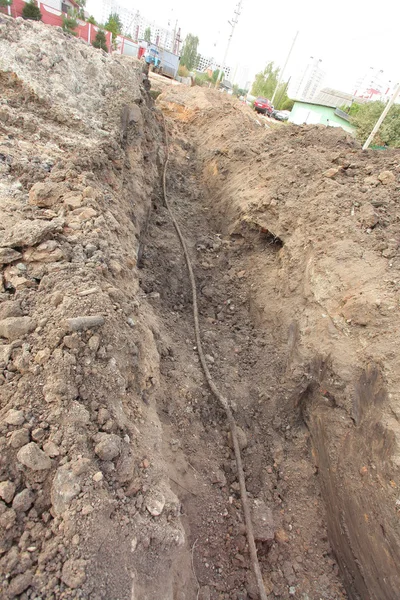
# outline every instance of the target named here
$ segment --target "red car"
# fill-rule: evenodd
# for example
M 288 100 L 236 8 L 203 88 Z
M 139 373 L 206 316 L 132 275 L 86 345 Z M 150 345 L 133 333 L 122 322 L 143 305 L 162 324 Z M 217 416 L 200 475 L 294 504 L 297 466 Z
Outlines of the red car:
M 273 111 L 274 110 L 272 105 L 268 99 L 262 97 L 258 97 L 255 101 L 254 103 L 254 107 L 256 111 L 256 112 L 264 114 L 271 116 Z

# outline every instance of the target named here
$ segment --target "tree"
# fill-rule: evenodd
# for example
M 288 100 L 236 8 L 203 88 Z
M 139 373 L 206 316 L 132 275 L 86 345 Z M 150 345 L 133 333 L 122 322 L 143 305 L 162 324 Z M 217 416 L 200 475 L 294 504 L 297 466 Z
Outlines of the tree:
M 385 103 L 381 101 L 375 101 L 363 104 L 353 103 L 349 110 L 351 122 L 356 128 L 356 137 L 364 144 L 385 107 Z M 400 148 L 400 104 L 394 104 L 388 113 L 374 139 L 373 143 L 377 145 L 385 145 Z
M 150 27 L 147 27 L 144 32 L 144 40 L 149 43 L 151 42 L 151 31 Z
M 84 19 L 84 9 L 86 6 L 86 0 L 76 0 L 77 3 L 79 7 L 78 14 L 77 16 L 82 19 Z
M 189 71 L 193 70 L 197 63 L 197 59 L 198 55 L 197 50 L 199 42 L 199 38 L 189 33 L 186 38 L 184 46 L 181 57 L 180 64 L 186 67 Z
M 218 70 L 214 70 L 212 74 L 212 78 L 211 79 L 214 84 L 216 83 L 219 76 L 220 70 L 216 69 Z M 224 81 L 225 77 L 225 73 L 223 71 L 220 78 L 220 81 Z
M 110 31 L 112 34 L 112 39 L 114 43 L 115 41 L 117 36 L 121 33 L 122 29 L 122 23 L 118 14 L 119 13 L 110 13 L 108 20 L 104 26 L 106 30 Z
M 239 85 L 235 84 L 233 86 L 233 95 L 239 97 L 248 95 L 247 94 L 248 92 L 249 91 L 239 87 Z
M 30 0 L 29 2 L 25 4 L 22 11 L 22 15 L 24 19 L 31 20 L 41 20 L 42 16 L 42 15 L 38 6 L 36 0 Z
M 78 23 L 76 19 L 77 15 L 77 12 L 70 11 L 69 10 L 68 15 L 63 15 L 62 20 L 62 28 L 65 32 L 70 34 L 71 35 L 76 36 L 77 34 L 78 33 L 74 30 L 78 27 Z
M 291 111 L 294 105 L 294 100 L 288 98 L 281 104 L 280 109 L 281 110 L 287 110 Z
M 274 62 L 269 62 L 266 66 L 264 70 L 256 75 L 255 80 L 252 87 L 251 94 L 255 96 L 260 96 L 271 99 L 273 95 L 278 82 L 280 69 L 274 66 Z M 282 109 L 288 99 L 286 91 L 287 83 L 281 83 L 275 96 L 276 100 L 275 108 Z
M 108 52 L 108 49 L 106 41 L 106 36 L 104 31 L 102 30 L 98 30 L 96 34 L 95 40 L 93 41 L 92 45 L 96 48 L 102 49 L 106 52 Z
M 95 20 L 94 16 L 89 16 L 89 19 L 88 17 L 87 22 L 93 24 L 93 25 L 97 25 L 97 21 Z
M 0 0 L 0 8 L 5 8 L 12 5 L 12 0 Z

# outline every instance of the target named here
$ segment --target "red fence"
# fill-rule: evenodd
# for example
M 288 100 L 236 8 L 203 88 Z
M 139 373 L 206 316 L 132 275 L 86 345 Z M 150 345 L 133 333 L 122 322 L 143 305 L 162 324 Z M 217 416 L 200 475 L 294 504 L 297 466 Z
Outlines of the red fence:
M 38 1 L 38 5 L 42 14 L 42 23 L 61 27 L 63 23 L 62 18 L 63 14 L 61 10 L 58 10 L 47 5 L 42 2 Z M 91 24 L 84 21 L 78 20 L 78 26 L 76 29 L 77 36 L 85 40 L 86 42 L 91 43 L 94 41 L 97 32 L 99 28 Z M 25 1 L 23 0 L 13 0 L 11 7 L 2 10 L 14 17 L 21 17 Z M 111 50 L 112 36 L 111 32 L 105 31 L 107 46 Z

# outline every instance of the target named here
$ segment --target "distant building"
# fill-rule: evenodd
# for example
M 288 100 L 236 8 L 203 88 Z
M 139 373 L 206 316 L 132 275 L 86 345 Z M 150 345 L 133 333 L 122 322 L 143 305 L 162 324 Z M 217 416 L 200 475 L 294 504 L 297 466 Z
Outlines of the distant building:
M 332 88 L 322 88 L 319 92 L 315 97 L 313 101 L 318 104 L 333 106 L 337 108 L 351 106 L 354 100 L 354 96 L 348 93 L 339 91 Z
M 209 70 L 213 71 L 222 69 L 221 64 L 216 62 L 216 60 L 212 57 L 207 57 L 203 55 L 199 54 L 197 64 L 197 70 L 201 72 L 205 72 Z M 225 66 L 223 69 L 226 79 L 230 79 L 231 72 L 231 68 L 229 66 Z
M 295 100 L 292 110 L 289 117 L 289 122 L 299 125 L 306 124 L 318 124 L 335 127 L 340 127 L 353 135 L 355 128 L 351 125 L 349 115 L 333 104 L 312 102 L 310 101 Z
M 145 31 L 149 28 L 151 32 L 151 42 L 167 50 L 174 52 L 179 53 L 180 39 L 180 30 L 175 28 L 167 29 L 156 24 L 155 21 L 150 21 L 140 14 L 139 10 L 131 10 L 124 7 L 114 0 L 103 0 L 102 11 L 102 22 L 107 22 L 110 13 L 118 13 L 120 19 L 122 24 L 122 34 L 129 35 L 135 40 L 144 39 Z
M 302 74 L 290 84 L 288 93 L 289 97 L 304 100 L 313 100 L 320 90 L 323 84 L 326 73 L 321 68 L 321 60 L 312 58 Z
M 354 95 L 358 100 L 361 99 L 369 101 L 381 100 L 382 101 L 387 101 L 393 93 L 394 86 L 392 81 L 386 79 L 386 78 L 383 74 L 383 70 L 377 70 L 372 67 L 370 67 L 365 74 L 356 81 L 354 88 Z

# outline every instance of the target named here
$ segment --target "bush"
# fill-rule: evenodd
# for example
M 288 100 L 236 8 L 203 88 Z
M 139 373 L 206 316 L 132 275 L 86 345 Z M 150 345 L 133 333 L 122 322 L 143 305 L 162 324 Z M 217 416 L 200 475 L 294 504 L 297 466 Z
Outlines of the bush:
M 294 105 L 294 100 L 288 98 L 288 99 L 284 101 L 280 109 L 281 110 L 287 110 L 291 111 Z
M 63 21 L 62 28 L 64 31 L 72 35 L 76 36 L 77 34 L 74 30 L 77 28 L 78 24 L 74 14 L 69 13 L 67 16 L 63 14 L 62 21 Z
M 12 0 L 0 0 L 0 8 L 5 8 L 12 5 Z
M 38 6 L 36 0 L 30 0 L 29 2 L 25 4 L 22 11 L 22 15 L 24 19 L 31 20 L 36 20 L 38 21 L 42 19 L 42 15 Z
M 184 65 L 180 65 L 178 69 L 178 75 L 182 77 L 188 77 L 189 75 L 189 70 Z
M 106 36 L 104 31 L 100 30 L 99 30 L 96 35 L 95 39 L 92 44 L 95 48 L 102 49 L 106 52 L 108 52 L 108 49 L 106 41 Z

